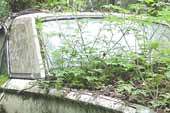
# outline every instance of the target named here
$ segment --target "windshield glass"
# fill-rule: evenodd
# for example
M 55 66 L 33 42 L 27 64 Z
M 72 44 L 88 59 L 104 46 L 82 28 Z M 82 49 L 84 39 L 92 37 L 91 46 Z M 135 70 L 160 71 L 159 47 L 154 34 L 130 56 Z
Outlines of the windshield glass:
M 119 24 L 115 22 L 111 22 L 104 19 L 84 18 L 86 19 L 59 20 L 43 22 L 42 25 L 43 26 L 40 34 L 41 34 L 43 45 L 47 54 L 46 53 L 46 57 L 48 64 L 49 68 L 60 67 L 60 66 L 64 67 L 80 65 L 82 64 L 78 60 L 83 59 L 85 61 L 91 58 L 88 57 L 94 57 L 107 58 L 114 55 L 119 55 L 123 52 L 125 52 L 129 50 L 134 52 L 138 52 L 140 53 L 146 40 L 151 40 L 155 39 L 165 41 L 169 41 L 168 37 L 169 33 L 165 26 L 160 29 L 160 25 L 155 24 L 151 26 L 140 27 L 135 24 L 136 28 L 134 28 L 134 23 L 130 22 L 123 23 Z M 133 30 L 131 27 L 133 23 Z

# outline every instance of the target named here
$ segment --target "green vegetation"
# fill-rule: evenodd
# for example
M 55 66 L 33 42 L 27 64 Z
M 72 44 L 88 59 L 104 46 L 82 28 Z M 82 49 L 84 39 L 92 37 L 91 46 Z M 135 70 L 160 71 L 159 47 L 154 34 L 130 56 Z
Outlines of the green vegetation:
M 159 107 L 167 108 L 170 104 L 170 97 L 168 96 L 170 93 L 169 91 L 170 87 L 170 75 L 169 77 L 170 60 L 168 57 L 170 52 L 170 48 L 161 49 L 157 52 L 159 42 L 149 42 L 149 48 L 144 48 L 148 51 L 140 54 L 133 52 L 125 52 L 121 54 L 114 56 L 110 56 L 106 58 L 103 57 L 108 53 L 103 53 L 102 56 L 96 55 L 94 50 L 89 51 L 84 54 L 80 53 L 73 49 L 71 49 L 70 44 L 64 46 L 61 51 L 56 51 L 56 57 L 61 59 L 57 60 L 56 63 L 60 64 L 61 67 L 53 69 L 50 71 L 57 76 L 56 84 L 57 88 L 66 87 L 81 89 L 100 90 L 107 89 L 106 91 L 108 96 L 115 96 L 121 95 L 121 98 L 128 100 L 132 102 L 136 102 L 141 104 L 146 105 L 146 102 L 150 107 L 150 105 L 155 108 Z M 68 59 L 63 60 L 62 58 L 62 54 L 70 56 L 70 64 L 74 63 L 71 60 L 75 58 L 81 57 L 81 60 L 76 62 L 81 66 L 75 66 L 62 67 Z M 152 55 L 150 54 L 155 54 L 152 60 L 146 57 L 147 54 Z M 150 49 L 152 53 L 147 53 Z M 86 59 L 88 55 L 88 61 Z M 107 87 L 111 87 L 108 90 Z
M 81 37 L 79 45 L 75 45 L 74 41 L 66 40 L 65 41 L 64 45 L 60 47 L 60 49 L 52 53 L 55 58 L 55 64 L 59 67 L 51 68 L 49 72 L 55 76 L 46 81 L 38 81 L 40 87 L 46 89 L 48 93 L 49 87 L 61 88 L 66 87 L 80 89 L 97 90 L 101 92 L 105 95 L 113 97 L 118 97 L 128 101 L 138 103 L 149 106 L 162 113 L 168 113 L 170 106 L 170 45 L 169 47 L 170 42 L 166 41 L 161 41 L 152 39 L 154 36 L 148 37 L 143 29 L 144 28 L 157 23 L 166 25 L 169 30 L 170 16 L 170 10 L 168 2 L 161 2 L 157 0 L 139 0 L 134 4 L 129 5 L 126 9 L 123 8 L 119 5 L 115 5 L 102 2 L 97 5 L 93 2 L 97 6 L 93 7 L 92 3 L 88 3 L 84 0 L 76 0 L 75 2 L 71 2 L 68 0 L 25 0 L 9 1 L 1 0 L 0 5 L 2 5 L 0 12 L 1 17 L 8 14 L 8 4 L 11 11 L 15 12 L 20 11 L 24 9 L 31 8 L 36 8 L 49 9 L 53 11 L 87 11 L 96 10 L 112 12 L 118 12 L 124 14 L 129 14 L 128 17 L 123 18 L 109 15 L 105 18 L 106 21 L 113 22 L 117 22 L 116 26 L 119 28 L 124 25 L 128 26 L 119 30 L 124 34 L 128 34 L 130 32 L 134 33 L 139 43 L 140 52 L 135 51 L 129 48 L 129 50 L 125 50 L 121 47 L 117 48 L 116 44 L 111 46 L 105 50 L 100 51 L 94 46 L 90 46 L 84 43 L 82 30 L 81 26 L 86 23 L 76 23 L 80 26 L 78 27 L 77 32 Z M 8 78 L 5 76 L 0 76 L 0 84 L 2 85 Z M 41 20 L 37 20 L 37 27 L 41 32 L 42 25 Z M 45 54 L 46 54 L 45 50 L 42 50 L 44 60 L 46 59 Z M 118 50 L 114 54 L 112 50 Z M 155 31 L 162 28 L 158 27 Z M 128 22 L 132 22 L 129 26 Z M 112 31 L 112 29 L 108 29 L 108 31 Z M 125 38 L 124 35 L 122 35 L 122 38 Z
M 137 4 L 133 4 L 128 7 L 133 11 L 140 13 L 145 13 L 145 12 L 150 15 L 153 16 L 158 16 L 159 15 L 159 11 L 169 6 L 166 6 L 164 2 L 159 2 L 156 0 L 139 0 Z
M 7 0 L 1 0 L 0 3 L 0 17 L 7 16 L 9 12 L 8 7 L 8 2 L 5 1 Z
M 9 78 L 7 75 L 0 75 L 0 86 L 4 84 Z
M 94 0 L 90 1 L 84 0 L 73 0 L 75 1 L 71 0 L 2 0 L 6 2 L 7 2 L 9 6 L 11 11 L 14 12 L 18 12 L 29 8 L 36 9 L 48 9 L 56 11 L 71 11 L 76 10 L 80 11 L 89 10 L 94 10 L 94 8 L 96 9 L 101 7 L 99 6 L 101 6 L 106 3 L 105 0 Z
M 137 52 L 132 50 L 124 50 L 113 45 L 112 48 L 106 48 L 106 51 L 100 51 L 96 48 L 85 44 L 81 36 L 82 40 L 80 41 L 78 46 L 75 45 L 74 41 L 66 40 L 59 50 L 56 50 L 53 54 L 55 57 L 55 64 L 59 67 L 50 69 L 50 72 L 54 75 L 56 80 L 50 80 L 45 82 L 41 82 L 40 86 L 46 89 L 50 87 L 62 88 L 65 87 L 80 89 L 96 90 L 101 91 L 104 95 L 121 98 L 131 102 L 138 103 L 149 106 L 162 113 L 168 113 L 170 105 L 170 75 L 170 61 L 169 57 L 170 55 L 170 51 L 169 42 L 165 42 L 158 40 L 154 40 L 152 36 L 148 37 L 141 29 L 150 25 L 153 25 L 153 23 L 164 23 L 165 25 L 169 25 L 170 19 L 170 10 L 163 2 L 159 2 L 150 0 L 144 0 L 130 6 L 130 10 L 121 8 L 122 7 L 111 5 L 107 5 L 101 6 L 104 10 L 130 14 L 132 13 L 134 14 L 124 18 L 110 15 L 106 17 L 106 20 L 111 22 L 115 21 L 117 22 L 116 26 L 119 27 L 123 24 L 128 26 L 121 30 L 123 35 L 130 31 L 134 32 L 137 39 L 140 43 L 140 47 L 141 51 Z M 77 31 L 78 34 L 83 35 L 81 27 Z M 119 51 L 119 53 L 111 53 L 110 49 Z M 82 26 L 86 23 L 78 22 L 79 26 Z M 133 23 L 129 25 L 127 24 L 129 21 L 133 21 Z M 138 5 L 142 5 L 143 9 L 138 6 Z M 109 28 L 108 31 L 112 31 Z M 136 8 L 135 7 L 139 8 L 139 10 Z M 40 25 L 40 22 L 37 24 Z M 159 27 L 156 29 L 160 29 Z

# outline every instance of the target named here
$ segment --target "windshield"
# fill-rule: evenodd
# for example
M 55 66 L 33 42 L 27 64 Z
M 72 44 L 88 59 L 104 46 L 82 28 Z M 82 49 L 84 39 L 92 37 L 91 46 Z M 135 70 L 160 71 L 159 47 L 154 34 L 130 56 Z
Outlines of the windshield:
M 43 22 L 42 26 L 41 34 L 43 45 L 45 49 L 46 53 L 46 57 L 48 64 L 49 68 L 60 67 L 62 64 L 62 67 L 73 66 L 80 65 L 79 60 L 81 59 L 88 60 L 89 57 L 102 57 L 106 58 L 114 55 L 118 55 L 129 50 L 134 52 L 138 52 L 140 53 L 146 40 L 151 40 L 155 39 L 165 41 L 169 41 L 168 37 L 169 33 L 166 28 L 162 27 L 160 30 L 160 25 L 144 26 L 146 27 L 136 25 L 135 24 L 136 28 L 134 28 L 134 23 L 130 22 L 126 22 L 125 24 L 107 21 L 106 19 L 102 19 L 84 18 L 86 19 L 82 19 L 60 20 Z M 133 30 L 131 27 L 133 23 Z

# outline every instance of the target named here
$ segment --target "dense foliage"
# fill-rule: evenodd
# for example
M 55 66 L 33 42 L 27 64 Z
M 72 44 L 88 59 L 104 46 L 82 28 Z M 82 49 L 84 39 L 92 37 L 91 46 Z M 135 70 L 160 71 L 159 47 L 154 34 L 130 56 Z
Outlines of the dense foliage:
M 122 50 L 123 47 L 117 48 L 113 44 L 111 48 L 107 48 L 108 51 L 100 51 L 94 47 L 89 47 L 89 45 L 84 43 L 82 38 L 78 47 L 71 41 L 66 41 L 62 47 L 58 50 L 53 53 L 56 58 L 55 64 L 59 67 L 50 69 L 51 74 L 53 74 L 56 80 L 43 81 L 39 81 L 40 86 L 46 89 L 47 91 L 49 87 L 61 88 L 65 87 L 81 89 L 98 90 L 103 94 L 109 96 L 115 97 L 119 97 L 126 100 L 137 103 L 150 106 L 156 109 L 161 113 L 165 112 L 169 112 L 170 104 L 170 51 L 169 42 L 163 42 L 156 40 L 152 40 L 152 37 L 148 38 L 145 33 L 145 31 L 143 31 L 136 26 L 136 24 L 132 24 L 125 28 L 121 29 L 123 34 L 133 31 L 136 37 L 141 41 L 140 46 L 141 51 L 139 52 L 131 50 Z M 24 9 L 31 8 L 37 8 L 50 9 L 56 11 L 86 11 L 90 11 L 98 9 L 101 11 L 112 11 L 121 13 L 126 14 L 134 14 L 124 18 L 110 16 L 106 17 L 106 20 L 111 22 L 116 21 L 118 27 L 124 24 L 128 21 L 132 21 L 138 24 L 142 28 L 150 25 L 155 22 L 158 23 L 162 23 L 169 27 L 170 20 L 170 10 L 168 2 L 158 2 L 158 0 L 139 0 L 134 4 L 130 5 L 124 9 L 119 6 L 103 2 L 88 2 L 85 0 L 76 0 L 74 3 L 69 0 L 4 0 L 0 0 L 0 16 L 4 16 L 8 14 L 9 8 L 14 12 L 20 11 Z M 109 49 L 117 49 L 120 53 L 112 53 Z M 38 29 L 40 29 L 41 23 L 40 19 L 37 22 Z M 81 24 L 78 30 L 77 30 L 80 35 L 82 34 Z M 0 76 L 3 84 L 6 78 Z M 75 65 L 69 65 L 65 66 L 66 63 L 71 64 L 77 64 Z M 82 51 L 76 51 L 78 50 L 74 48 L 78 48 Z M 124 35 L 121 36 L 124 38 Z
M 9 10 L 8 4 L 9 3 L 5 1 L 7 0 L 1 0 L 0 3 L 0 17 L 7 16 L 9 12 L 9 11 L 8 8 Z
M 131 24 L 131 25 L 121 30 L 123 34 L 125 34 L 131 31 L 133 31 L 139 42 L 140 39 L 140 47 L 141 51 L 139 52 L 131 50 L 123 50 L 122 47 L 116 48 L 113 44 L 111 48 L 107 48 L 108 50 L 112 49 L 118 49 L 119 53 L 110 53 L 110 51 L 100 51 L 93 46 L 93 48 L 83 42 L 82 28 L 81 27 L 76 31 L 81 35 L 82 40 L 78 43 L 81 44 L 77 46 L 73 43 L 71 43 L 75 41 L 66 41 L 62 47 L 58 50 L 52 54 L 57 57 L 55 62 L 58 66 L 57 68 L 53 68 L 49 71 L 57 77 L 57 79 L 51 83 L 50 81 L 44 83 L 46 88 L 51 86 L 57 88 L 68 87 L 72 88 L 81 89 L 97 90 L 105 95 L 115 97 L 119 97 L 126 100 L 137 103 L 150 106 L 154 108 L 159 112 L 169 112 L 170 102 L 170 75 L 170 61 L 169 57 L 170 55 L 170 51 L 169 42 L 164 42 L 159 40 L 155 40 L 145 34 L 145 31 L 143 31 L 136 26 L 136 24 Z M 169 26 L 170 18 L 169 19 L 170 10 L 165 3 L 152 0 L 144 0 L 130 6 L 130 10 L 124 9 L 118 6 L 110 5 L 106 5 L 102 6 L 103 9 L 109 11 L 114 11 L 122 13 L 134 13 L 126 18 L 122 18 L 114 16 L 110 16 L 106 17 L 106 20 L 111 22 L 114 21 L 118 22 L 117 26 L 120 26 L 128 21 L 132 21 L 138 24 L 140 28 L 145 27 L 154 23 L 164 23 L 165 26 Z M 80 22 L 78 26 L 83 26 Z M 64 64 L 72 64 L 66 66 Z M 139 4 L 142 8 L 138 7 Z M 76 50 L 79 48 L 79 51 Z M 140 9 L 134 8 L 136 7 Z M 160 29 L 159 27 L 156 29 Z
M 48 9 L 56 11 L 70 11 L 74 10 L 85 11 L 91 11 L 97 9 L 98 9 L 104 4 L 114 3 L 114 2 L 107 0 L 2 0 L 0 3 L 1 6 L 2 4 L 2 12 L 5 14 L 4 8 L 6 11 L 6 7 L 8 4 L 9 10 L 7 11 L 18 12 L 29 8 L 30 9 Z

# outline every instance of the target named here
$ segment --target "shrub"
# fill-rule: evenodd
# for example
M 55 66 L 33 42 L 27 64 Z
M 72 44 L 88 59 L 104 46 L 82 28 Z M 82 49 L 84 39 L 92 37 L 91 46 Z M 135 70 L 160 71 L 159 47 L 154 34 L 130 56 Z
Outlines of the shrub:
M 9 12 L 8 2 L 5 0 L 1 0 L 0 3 L 0 17 L 7 16 Z

